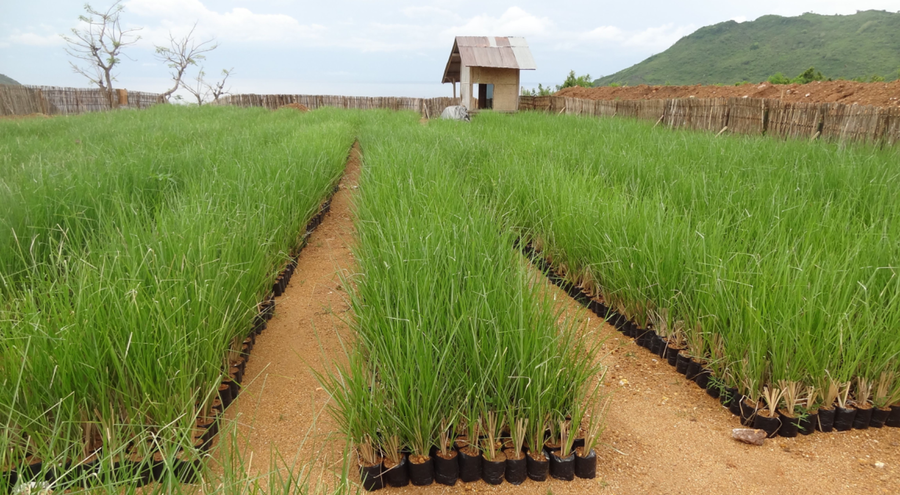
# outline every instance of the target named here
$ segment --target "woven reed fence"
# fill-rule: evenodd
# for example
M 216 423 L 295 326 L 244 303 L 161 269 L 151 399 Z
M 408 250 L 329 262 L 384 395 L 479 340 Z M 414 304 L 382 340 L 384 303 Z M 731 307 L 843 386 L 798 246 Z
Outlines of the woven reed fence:
M 825 139 L 843 144 L 855 142 L 892 146 L 900 142 L 900 109 L 835 103 L 789 103 L 772 99 L 736 98 L 699 99 L 692 98 L 643 100 L 587 100 L 550 96 L 542 97 L 520 96 L 519 109 L 601 117 L 619 116 L 657 121 L 671 127 L 754 135 L 766 135 L 799 139 Z
M 66 115 L 108 110 L 112 108 L 105 92 L 97 88 L 89 89 L 37 86 L 18 86 L 0 85 L 0 116 L 37 114 L 54 115 Z M 160 95 L 152 93 L 129 91 L 122 89 L 118 89 L 115 96 L 118 104 L 118 108 L 142 109 L 165 101 Z
M 324 107 L 330 107 L 352 109 L 374 109 L 407 110 L 418 112 L 425 118 L 437 118 L 446 107 L 459 104 L 459 99 L 447 97 L 429 98 L 387 97 L 362 97 L 327 95 L 268 95 L 240 94 L 238 95 L 227 95 L 219 99 L 218 104 L 245 107 L 262 107 L 274 110 L 284 105 L 297 103 L 305 106 L 311 110 Z

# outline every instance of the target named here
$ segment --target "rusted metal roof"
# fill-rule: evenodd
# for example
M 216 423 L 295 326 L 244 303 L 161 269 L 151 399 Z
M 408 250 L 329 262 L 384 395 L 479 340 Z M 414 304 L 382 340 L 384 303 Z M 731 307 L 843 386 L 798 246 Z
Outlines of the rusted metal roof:
M 460 36 L 455 38 L 454 44 L 444 72 L 442 83 L 460 81 L 461 66 L 480 67 L 507 68 L 525 70 L 536 70 L 536 64 L 526 42 L 523 37 L 488 37 Z

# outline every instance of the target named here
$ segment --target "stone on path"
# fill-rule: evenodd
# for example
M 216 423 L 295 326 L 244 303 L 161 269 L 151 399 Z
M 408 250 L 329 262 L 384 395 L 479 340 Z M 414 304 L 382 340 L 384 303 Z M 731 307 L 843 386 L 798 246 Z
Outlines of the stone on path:
M 766 431 L 761 429 L 735 428 L 732 432 L 732 437 L 735 439 L 748 444 L 757 445 L 763 445 L 764 442 L 767 435 Z

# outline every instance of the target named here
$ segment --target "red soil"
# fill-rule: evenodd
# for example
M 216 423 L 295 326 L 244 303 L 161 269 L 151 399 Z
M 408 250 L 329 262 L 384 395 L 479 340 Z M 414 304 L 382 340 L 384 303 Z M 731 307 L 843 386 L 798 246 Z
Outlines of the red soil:
M 740 86 L 653 86 L 643 85 L 635 86 L 583 88 L 579 87 L 565 88 L 554 95 L 595 100 L 631 100 L 685 98 L 689 97 L 704 98 L 742 97 L 779 99 L 789 102 L 832 102 L 889 107 L 900 107 L 900 80 L 887 83 L 862 83 L 842 80 L 840 81 L 814 82 L 803 85 L 796 84 L 776 85 L 768 83 L 748 84 Z
M 289 103 L 291 104 L 286 104 L 279 107 L 277 108 L 280 109 L 288 108 L 297 110 L 301 112 L 308 112 L 309 108 L 302 104 L 298 103 Z

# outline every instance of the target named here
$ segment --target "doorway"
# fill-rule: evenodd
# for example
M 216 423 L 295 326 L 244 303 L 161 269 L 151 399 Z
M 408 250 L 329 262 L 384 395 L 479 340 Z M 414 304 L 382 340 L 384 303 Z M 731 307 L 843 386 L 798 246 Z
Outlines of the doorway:
M 478 83 L 478 109 L 493 109 L 493 96 L 494 84 L 484 84 Z

